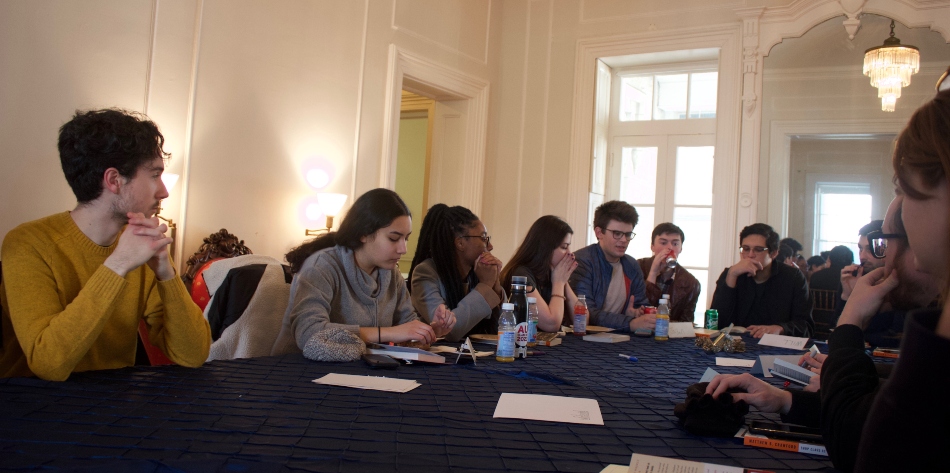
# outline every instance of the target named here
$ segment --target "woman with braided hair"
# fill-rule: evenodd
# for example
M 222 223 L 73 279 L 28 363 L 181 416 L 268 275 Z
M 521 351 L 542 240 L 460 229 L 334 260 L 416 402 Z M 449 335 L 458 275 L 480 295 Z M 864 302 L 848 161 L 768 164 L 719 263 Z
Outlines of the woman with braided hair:
M 455 326 L 446 337 L 449 341 L 459 341 L 471 333 L 497 333 L 497 310 L 505 297 L 499 278 L 502 263 L 490 253 L 493 248 L 485 225 L 469 209 L 459 206 L 450 207 L 444 204 L 437 204 L 430 208 L 423 222 L 416 250 L 409 274 L 412 304 L 423 320 L 430 321 L 439 306 L 444 304 L 454 313 L 456 320 Z

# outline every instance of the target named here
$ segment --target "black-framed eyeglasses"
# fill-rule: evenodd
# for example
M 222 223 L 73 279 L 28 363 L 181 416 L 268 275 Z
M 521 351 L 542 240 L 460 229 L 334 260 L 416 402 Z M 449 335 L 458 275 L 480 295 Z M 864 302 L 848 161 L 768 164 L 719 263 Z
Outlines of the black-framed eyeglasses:
M 747 253 L 751 252 L 756 255 L 769 251 L 769 247 L 764 247 L 756 246 L 752 247 L 744 245 L 739 247 L 739 253 Z
M 889 234 L 878 231 L 873 231 L 868 233 L 867 237 L 872 255 L 878 259 L 882 259 L 886 256 L 887 242 L 888 239 L 900 238 L 907 239 L 907 235 L 897 234 Z
M 636 233 L 631 231 L 632 232 L 625 232 L 614 230 L 609 229 L 605 229 L 606 232 L 610 232 L 614 240 L 620 240 L 625 237 L 629 241 L 635 237 Z
M 491 236 L 487 235 L 462 235 L 464 236 L 460 236 L 460 238 L 478 238 L 482 240 L 486 245 L 490 243 Z

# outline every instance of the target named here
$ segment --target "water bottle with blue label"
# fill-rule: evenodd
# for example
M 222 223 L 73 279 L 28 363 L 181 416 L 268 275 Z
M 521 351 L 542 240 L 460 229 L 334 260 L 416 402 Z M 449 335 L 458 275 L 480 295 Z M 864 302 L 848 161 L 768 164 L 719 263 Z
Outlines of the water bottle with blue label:
M 527 345 L 532 347 L 537 345 L 537 335 L 539 319 L 539 311 L 536 302 L 536 298 L 532 297 L 527 298 L 528 305 L 527 324 L 528 328 L 527 337 Z
M 502 311 L 498 323 L 498 347 L 496 351 L 496 360 L 502 362 L 513 362 L 515 358 L 516 326 L 517 324 L 514 313 L 514 304 L 510 303 L 502 303 Z

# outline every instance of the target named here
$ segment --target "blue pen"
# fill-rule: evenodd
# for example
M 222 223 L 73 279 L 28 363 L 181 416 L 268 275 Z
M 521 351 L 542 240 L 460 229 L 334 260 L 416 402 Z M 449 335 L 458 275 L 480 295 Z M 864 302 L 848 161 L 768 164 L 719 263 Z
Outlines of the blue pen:
M 623 354 L 619 354 L 618 356 L 631 362 L 638 362 L 638 358 L 637 358 L 633 356 Z

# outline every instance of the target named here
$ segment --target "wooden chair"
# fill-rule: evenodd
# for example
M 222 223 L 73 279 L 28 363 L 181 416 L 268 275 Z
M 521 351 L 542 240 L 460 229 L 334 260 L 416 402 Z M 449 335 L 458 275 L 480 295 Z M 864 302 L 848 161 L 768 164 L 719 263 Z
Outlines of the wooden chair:
M 810 296 L 812 303 L 812 314 L 815 325 L 815 333 L 812 338 L 822 340 L 826 340 L 836 325 L 837 321 L 837 316 L 835 308 L 838 297 L 838 291 L 817 289 L 810 289 Z

